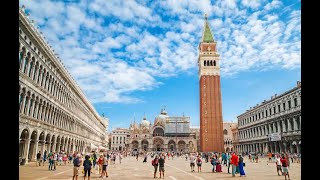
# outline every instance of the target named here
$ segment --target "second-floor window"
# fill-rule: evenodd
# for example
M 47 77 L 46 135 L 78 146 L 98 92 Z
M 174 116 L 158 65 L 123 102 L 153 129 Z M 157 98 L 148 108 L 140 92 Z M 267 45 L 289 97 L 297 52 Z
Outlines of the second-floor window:
M 290 110 L 291 106 L 291 101 L 288 101 L 288 107 Z
M 278 106 L 278 112 L 281 112 L 280 103 Z
M 294 106 L 296 107 L 298 105 L 297 102 L 297 98 L 294 98 Z
M 286 110 L 285 103 L 283 103 L 283 111 L 285 111 Z

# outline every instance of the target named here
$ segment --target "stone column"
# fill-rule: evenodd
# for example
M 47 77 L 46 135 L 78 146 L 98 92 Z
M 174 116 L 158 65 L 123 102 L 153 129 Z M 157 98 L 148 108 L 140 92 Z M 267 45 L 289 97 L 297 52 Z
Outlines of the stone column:
M 27 75 L 30 64 L 31 58 L 26 57 L 25 63 L 26 63 L 22 72 L 26 74 L 27 76 L 28 74 Z
M 28 161 L 28 157 L 30 145 L 30 139 L 26 139 L 25 142 L 25 146 L 24 144 L 25 149 L 24 150 L 24 154 L 22 158 L 25 158 L 26 160 L 26 164 Z
M 38 103 L 35 99 L 33 102 L 33 107 L 31 111 L 31 115 L 29 116 L 34 117 L 34 115 L 36 111 Z
M 295 117 L 293 117 L 293 125 L 294 125 L 293 129 L 294 131 L 298 130 L 297 125 L 297 118 Z
M 75 145 L 73 141 L 72 151 L 75 151 Z
M 37 112 L 36 119 L 41 120 L 41 119 L 40 116 L 41 118 L 42 108 L 43 104 L 41 103 L 39 103 L 39 108 L 38 106 Z
M 28 96 L 26 96 L 26 106 L 24 110 L 24 114 L 27 115 L 30 107 L 29 108 L 30 104 L 30 97 Z
M 45 149 L 45 145 L 46 141 L 44 140 L 43 140 L 40 142 L 42 146 L 41 148 L 41 152 L 42 156 L 43 156 Z
M 34 62 L 34 66 L 31 76 L 31 78 L 34 82 L 35 80 L 38 69 L 37 65 L 36 67 L 36 62 Z
M 298 116 L 299 120 L 299 125 L 301 131 L 301 116 Z
M 281 121 L 277 121 L 277 129 L 278 131 L 276 132 L 281 133 L 281 129 L 280 125 Z
M 286 119 L 286 120 L 288 124 L 288 129 L 289 133 L 291 130 L 290 118 Z
M 35 152 L 33 156 L 35 161 L 36 161 L 37 157 L 36 159 L 36 156 L 38 152 L 38 144 L 39 140 L 35 140 L 35 151 L 33 152 Z
M 34 100 L 31 96 L 30 98 L 29 102 L 30 100 L 30 105 L 29 109 L 27 113 L 27 116 L 31 116 L 32 118 L 32 115 L 34 107 Z
M 20 69 L 23 74 L 23 72 L 24 69 L 23 69 L 25 62 L 26 58 L 26 54 L 25 52 L 22 56 L 22 57 L 19 69 Z
M 26 94 L 22 93 L 21 97 L 22 99 L 22 101 L 20 105 L 20 113 L 23 113 L 24 111 L 26 100 Z
M 293 153 L 293 146 L 291 141 L 290 144 L 290 152 Z
M 282 132 L 287 132 L 286 129 L 285 120 L 282 120 Z

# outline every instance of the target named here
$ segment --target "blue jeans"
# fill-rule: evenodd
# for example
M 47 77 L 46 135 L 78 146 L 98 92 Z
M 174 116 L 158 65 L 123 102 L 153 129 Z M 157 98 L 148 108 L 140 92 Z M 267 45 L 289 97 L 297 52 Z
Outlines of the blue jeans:
M 236 170 L 236 165 L 232 164 L 232 176 L 235 176 Z

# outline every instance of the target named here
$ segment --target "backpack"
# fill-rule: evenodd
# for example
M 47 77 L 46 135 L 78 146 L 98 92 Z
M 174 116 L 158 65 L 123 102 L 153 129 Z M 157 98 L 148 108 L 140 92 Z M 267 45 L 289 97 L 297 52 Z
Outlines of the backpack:
M 83 166 L 84 164 L 84 169 L 87 169 L 85 170 L 90 169 L 91 169 L 91 165 L 92 165 L 90 160 L 85 160 Z
M 152 166 L 157 166 L 158 164 L 158 163 L 154 158 L 151 163 L 152 163 Z

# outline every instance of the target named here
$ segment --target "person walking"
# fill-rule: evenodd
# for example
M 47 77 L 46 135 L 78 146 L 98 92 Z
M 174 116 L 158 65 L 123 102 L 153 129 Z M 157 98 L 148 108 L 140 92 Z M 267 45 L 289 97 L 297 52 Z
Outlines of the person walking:
M 44 164 L 47 158 L 47 151 L 45 149 L 43 157 L 43 167 L 44 165 Z
M 277 155 L 276 160 L 276 165 L 278 176 L 281 176 L 283 174 L 282 169 L 282 165 L 280 155 Z M 282 174 L 279 174 L 279 170 L 281 173 Z
M 92 165 L 91 161 L 89 160 L 90 156 L 88 154 L 87 156 L 86 154 L 85 159 L 83 163 L 84 169 L 84 180 L 86 179 L 87 173 L 88 175 L 88 180 L 90 180 L 91 167 Z
M 66 163 L 68 159 L 67 154 L 64 153 L 62 158 L 64 166 L 65 165 L 66 167 Z
M 39 151 L 36 156 L 37 159 L 36 166 L 39 166 L 37 165 L 41 166 L 41 152 Z
M 230 174 L 230 170 L 228 169 L 230 169 L 231 161 L 231 156 L 229 152 L 227 155 L 227 164 L 228 170 L 228 174 Z
M 147 162 L 147 155 L 148 157 L 147 153 L 145 153 L 143 163 Z
M 161 178 L 161 172 L 162 174 L 162 178 L 164 178 L 164 173 L 165 169 L 164 171 L 164 165 L 165 161 L 162 155 L 161 154 L 159 161 L 159 173 L 160 177 L 158 178 Z
M 122 157 L 123 159 L 122 153 L 119 153 L 119 161 L 120 165 L 121 163 Z
M 201 172 L 202 159 L 201 158 L 199 154 L 196 161 L 197 163 L 198 173 L 200 171 Z
M 97 158 L 97 156 L 95 150 L 93 153 L 93 167 L 94 169 L 96 164 Z
M 68 163 L 70 163 L 71 164 L 73 157 L 72 153 L 69 153 L 68 156 Z
M 154 178 L 157 178 L 156 175 L 158 167 L 158 161 L 159 163 L 158 156 L 159 155 L 155 155 L 155 157 L 152 161 L 152 165 L 154 168 Z
M 217 162 L 216 156 L 217 155 L 213 154 L 211 159 L 211 163 L 213 167 L 212 170 L 213 174 L 215 171 L 215 170 Z
M 62 164 L 62 160 L 63 154 L 61 153 L 59 154 L 58 155 L 58 159 L 60 167 Z
M 53 154 L 51 151 L 48 155 L 49 166 L 48 170 L 52 170 L 53 164 Z
M 107 169 L 108 163 L 108 157 L 107 159 L 106 155 L 104 155 L 103 160 L 102 172 L 100 177 L 102 178 L 105 177 L 103 176 L 108 177 Z
M 102 153 L 99 158 L 97 164 L 98 162 L 98 174 L 102 174 L 103 162 L 104 159 Z
M 53 153 L 52 163 L 53 163 L 54 170 L 56 170 L 57 156 L 57 154 L 55 153 Z
M 235 177 L 236 169 L 238 165 L 238 157 L 234 151 L 231 157 L 231 161 L 232 171 L 232 177 Z
M 244 161 L 243 163 L 244 159 L 240 153 L 239 158 L 239 167 L 240 177 L 244 177 L 243 176 L 245 177 L 246 176 L 244 170 Z
M 73 169 L 73 180 L 76 179 L 74 180 L 78 180 L 79 169 L 81 164 L 80 161 L 79 157 L 80 159 L 80 154 L 76 155 L 76 156 L 73 161 L 73 166 L 74 164 Z
M 282 166 L 282 170 L 285 177 L 285 180 L 287 180 L 287 176 L 288 176 L 288 180 L 290 180 L 290 178 L 288 168 L 288 163 L 289 165 L 288 161 L 289 162 L 288 158 L 285 157 L 285 155 L 282 155 L 282 157 L 280 161 L 281 161 Z
M 196 159 L 193 154 L 190 154 L 190 159 L 189 157 L 190 162 L 191 172 L 194 172 L 195 161 Z

